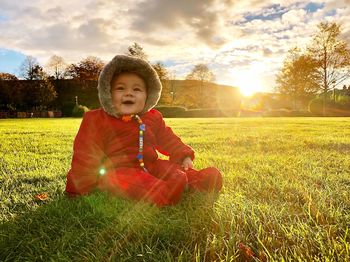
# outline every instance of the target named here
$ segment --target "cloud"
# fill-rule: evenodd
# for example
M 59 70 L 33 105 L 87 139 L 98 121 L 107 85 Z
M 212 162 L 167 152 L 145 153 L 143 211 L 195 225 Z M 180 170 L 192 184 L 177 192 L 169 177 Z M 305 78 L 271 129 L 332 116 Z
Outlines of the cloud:
M 16 9 L 8 1 L 4 12 L 10 18 L 5 21 L 0 21 L 0 30 L 5 37 L 0 37 L 0 47 L 10 47 L 16 50 L 23 50 L 24 52 L 34 56 L 38 56 L 40 61 L 46 59 L 54 53 L 63 55 L 67 54 L 74 60 L 85 56 L 86 53 L 111 58 L 111 52 L 120 52 L 122 47 L 125 48 L 125 44 L 121 43 L 126 35 L 123 31 L 125 27 L 125 23 L 129 23 L 126 19 L 120 20 L 116 20 L 114 16 L 126 11 L 122 9 L 112 12 L 107 6 L 99 5 L 99 1 L 94 3 L 100 7 L 95 7 L 91 4 L 84 6 L 81 1 L 76 1 L 72 0 L 70 4 L 64 3 L 60 3 L 56 0 L 50 1 L 52 5 L 44 2 L 40 5 L 38 0 L 33 0 L 31 4 L 25 3 L 20 7 Z
M 183 0 L 174 1 L 170 0 L 153 0 L 142 2 L 129 12 L 136 17 L 131 26 L 132 29 L 138 32 L 149 33 L 153 33 L 160 29 L 177 30 L 190 30 L 198 39 L 198 41 L 203 42 L 210 46 L 215 47 L 223 45 L 225 42 L 225 38 L 219 35 L 221 23 L 221 11 L 214 0 L 195 0 L 191 1 Z
M 350 46 L 350 22 L 348 18 L 350 15 L 350 0 L 333 0 L 326 4 L 326 10 L 328 11 L 336 9 L 337 11 L 335 17 L 336 20 L 340 23 L 342 32 L 342 36 L 347 42 Z
M 306 12 L 304 9 L 300 9 L 298 10 L 292 10 L 287 12 L 282 15 L 281 19 L 283 23 L 290 24 L 294 24 L 303 23 L 305 20 L 306 16 Z

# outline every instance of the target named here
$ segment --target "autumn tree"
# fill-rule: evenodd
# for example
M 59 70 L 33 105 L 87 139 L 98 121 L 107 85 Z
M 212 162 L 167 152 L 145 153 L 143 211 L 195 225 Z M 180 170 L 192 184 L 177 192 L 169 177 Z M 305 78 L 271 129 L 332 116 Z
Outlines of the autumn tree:
M 200 81 L 199 91 L 198 96 L 199 99 L 198 104 L 200 107 L 203 106 L 203 99 L 204 87 L 206 82 L 211 82 L 215 80 L 215 76 L 214 75 L 210 70 L 207 65 L 203 64 L 196 64 L 192 70 L 186 77 L 187 80 L 195 80 Z
M 282 95 L 291 99 L 293 106 L 294 110 L 297 109 L 297 102 L 303 102 L 318 91 L 319 87 L 317 81 L 317 75 L 316 64 L 313 58 L 307 55 L 301 53 L 300 49 L 296 48 L 292 48 L 289 52 L 281 70 L 277 75 L 276 81 L 277 85 L 275 90 Z
M 164 65 L 160 62 L 156 62 L 158 63 L 152 64 L 152 66 L 155 70 L 157 72 L 158 76 L 161 81 L 163 80 L 167 80 L 169 76 L 168 77 L 168 72 Z
M 16 109 L 16 106 L 20 103 L 22 96 L 19 83 L 18 78 L 14 75 L 13 74 L 0 72 L 0 110 L 4 109 L 5 110 L 11 109 L 12 110 Z
M 127 51 L 126 55 L 135 57 L 148 61 L 148 57 L 147 55 L 144 51 L 142 47 L 138 43 L 134 42 L 133 45 L 129 46 L 128 49 L 128 53 Z
M 65 72 L 67 65 L 63 58 L 60 56 L 54 55 L 49 58 L 49 59 L 46 66 L 46 69 L 49 74 L 49 75 L 53 76 L 55 80 L 63 79 L 65 75 Z
M 67 74 L 74 79 L 77 79 L 82 81 L 85 80 L 98 80 L 99 75 L 104 65 L 104 64 L 100 58 L 93 56 L 88 56 L 88 57 L 80 61 L 79 63 L 75 64 L 71 64 L 67 69 Z
M 18 80 L 18 79 L 15 75 L 8 73 L 0 72 L 0 80 Z
M 159 103 L 159 104 L 168 105 L 171 103 L 171 95 L 169 87 L 168 78 L 169 80 L 169 75 L 168 71 L 165 67 L 161 62 L 156 62 L 155 64 L 151 64 L 151 65 L 156 72 L 162 84 L 162 90 L 161 97 Z
M 340 32 L 341 34 L 340 26 L 336 23 L 323 22 L 318 25 L 318 31 L 313 38 L 308 50 L 308 54 L 314 59 L 317 64 L 318 82 L 323 93 L 323 113 L 325 116 L 326 104 L 326 97 L 329 90 L 342 83 L 350 77 L 350 52 L 345 41 L 340 38 Z

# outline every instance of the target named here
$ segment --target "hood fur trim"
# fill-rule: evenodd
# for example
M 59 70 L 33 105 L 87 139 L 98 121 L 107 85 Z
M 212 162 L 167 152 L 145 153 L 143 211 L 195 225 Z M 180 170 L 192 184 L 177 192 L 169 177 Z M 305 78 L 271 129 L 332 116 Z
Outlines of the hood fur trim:
M 145 113 L 151 109 L 156 105 L 160 98 L 162 87 L 162 85 L 156 72 L 151 65 L 147 62 L 141 59 L 129 56 L 123 55 L 116 55 L 110 62 L 105 65 L 101 72 L 99 76 L 98 83 L 98 94 L 101 105 L 105 112 L 114 117 L 120 117 L 113 106 L 112 99 L 110 90 L 111 88 L 111 81 L 114 75 L 124 72 L 135 72 L 141 76 L 145 82 L 147 89 L 147 97 L 144 109 L 141 113 Z

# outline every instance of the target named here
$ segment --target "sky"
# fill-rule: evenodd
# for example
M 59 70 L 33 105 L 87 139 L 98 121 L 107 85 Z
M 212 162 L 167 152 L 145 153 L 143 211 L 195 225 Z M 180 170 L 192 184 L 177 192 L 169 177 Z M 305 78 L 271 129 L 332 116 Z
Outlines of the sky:
M 67 64 L 78 62 L 88 56 L 96 56 L 107 62 L 117 54 L 126 54 L 128 46 L 136 42 L 141 45 L 152 63 L 161 62 L 178 79 L 184 79 L 196 64 L 205 63 L 214 74 L 216 83 L 240 87 L 242 92 L 247 95 L 253 92 L 271 92 L 275 86 L 275 76 L 282 66 L 288 50 L 296 46 L 304 49 L 310 41 L 320 22 L 337 22 L 341 24 L 342 38 L 350 44 L 350 0 L 304 1 L 244 0 L 113 0 L 72 0 L 68 1 L 56 0 L 0 0 L 0 71 L 19 75 L 19 67 L 26 56 L 34 56 L 44 68 L 49 58 L 54 54 L 63 57 Z

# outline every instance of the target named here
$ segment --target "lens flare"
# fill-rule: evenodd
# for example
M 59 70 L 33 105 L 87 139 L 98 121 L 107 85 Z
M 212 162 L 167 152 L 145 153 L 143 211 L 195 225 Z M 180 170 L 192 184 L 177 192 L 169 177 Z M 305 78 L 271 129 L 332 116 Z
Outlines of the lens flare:
M 106 172 L 107 171 L 103 168 L 100 168 L 99 173 L 101 176 L 105 174 Z

